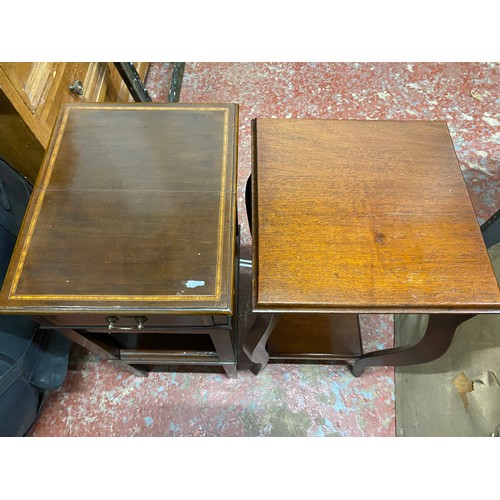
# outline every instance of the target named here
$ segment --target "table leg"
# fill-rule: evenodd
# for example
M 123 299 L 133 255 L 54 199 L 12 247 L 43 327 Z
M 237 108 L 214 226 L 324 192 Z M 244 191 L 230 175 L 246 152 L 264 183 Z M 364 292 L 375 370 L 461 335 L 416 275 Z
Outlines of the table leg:
M 226 364 L 222 365 L 228 378 L 237 378 L 236 357 L 234 350 L 234 345 L 231 339 L 230 333 L 226 330 L 219 331 L 213 329 L 210 333 L 210 335 L 216 351 L 221 362 L 230 362 L 233 364 Z
M 445 354 L 451 344 L 457 327 L 463 322 L 475 316 L 475 314 L 401 314 L 395 316 L 395 327 L 404 337 L 404 332 L 417 329 L 423 335 L 420 341 L 413 345 L 382 350 L 368 353 L 355 362 L 352 368 L 352 372 L 355 377 L 361 376 L 365 368 L 371 366 L 404 366 L 429 362 L 434 360 Z
M 85 348 L 94 354 L 111 363 L 115 364 L 137 376 L 148 377 L 149 368 L 136 365 L 130 365 L 124 362 L 119 359 L 119 350 L 99 344 L 94 341 L 91 341 L 79 333 L 75 330 L 67 329 L 57 329 L 57 327 L 53 327 L 53 329 L 69 339 Z
M 280 314 L 260 314 L 257 318 L 253 326 L 249 332 L 243 346 L 243 350 L 252 362 L 259 366 L 253 371 L 256 375 L 266 366 L 269 360 L 269 355 L 266 349 L 266 344 L 273 330 L 277 324 L 280 318 Z

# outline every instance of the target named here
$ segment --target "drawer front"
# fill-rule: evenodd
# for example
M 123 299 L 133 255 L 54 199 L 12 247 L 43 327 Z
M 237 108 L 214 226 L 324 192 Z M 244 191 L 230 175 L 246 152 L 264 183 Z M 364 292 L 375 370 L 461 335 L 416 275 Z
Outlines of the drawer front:
M 81 328 L 87 327 L 104 331 L 108 330 L 111 323 L 112 327 L 111 330 L 119 332 L 122 327 L 128 329 L 123 331 L 128 331 L 132 329 L 135 331 L 141 330 L 156 329 L 164 327 L 186 327 L 213 326 L 214 322 L 212 316 L 208 315 L 155 315 L 123 314 L 61 314 L 38 318 L 39 322 L 44 325 L 50 325 L 66 327 Z

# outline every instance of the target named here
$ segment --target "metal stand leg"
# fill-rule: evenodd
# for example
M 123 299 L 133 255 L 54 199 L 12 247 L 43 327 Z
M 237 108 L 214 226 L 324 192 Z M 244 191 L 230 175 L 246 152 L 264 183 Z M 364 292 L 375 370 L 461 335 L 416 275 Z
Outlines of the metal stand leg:
M 153 102 L 147 91 L 132 62 L 114 62 L 114 64 L 130 92 L 136 102 Z M 184 62 L 175 62 L 172 77 L 168 98 L 169 103 L 180 101 L 179 100 L 185 64 Z
M 114 64 L 130 92 L 136 102 L 152 102 L 152 100 L 144 86 L 141 79 L 132 62 L 114 62 Z
M 180 93 L 185 64 L 184 62 L 175 62 L 173 72 L 171 84 L 169 93 L 168 98 L 168 103 L 174 102 L 178 102 L 180 97 Z

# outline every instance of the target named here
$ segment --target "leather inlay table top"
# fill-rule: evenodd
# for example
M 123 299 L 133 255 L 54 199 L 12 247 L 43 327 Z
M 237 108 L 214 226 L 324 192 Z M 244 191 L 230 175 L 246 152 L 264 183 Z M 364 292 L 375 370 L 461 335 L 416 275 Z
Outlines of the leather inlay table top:
M 78 308 L 100 311 L 198 311 L 230 314 L 233 308 L 234 248 L 236 225 L 236 154 L 237 106 L 230 104 L 89 104 L 67 105 L 63 107 L 39 175 L 4 285 L 0 304 L 10 312 L 56 312 Z

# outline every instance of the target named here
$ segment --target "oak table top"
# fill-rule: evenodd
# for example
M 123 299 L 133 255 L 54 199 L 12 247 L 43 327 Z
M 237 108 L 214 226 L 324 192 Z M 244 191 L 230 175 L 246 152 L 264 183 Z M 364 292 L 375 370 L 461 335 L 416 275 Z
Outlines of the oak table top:
M 253 121 L 253 193 L 254 311 L 266 312 L 354 312 L 358 313 L 451 312 L 455 313 L 500 311 L 500 291 L 477 222 L 446 123 L 439 121 L 387 121 L 259 119 Z
M 236 162 L 237 104 L 150 104 L 138 103 L 124 105 L 70 104 L 63 107 L 36 184 L 1 293 L 0 306 L 4 312 L 34 314 L 84 311 L 142 313 L 209 313 L 230 315 L 234 308 L 234 274 L 236 215 Z

